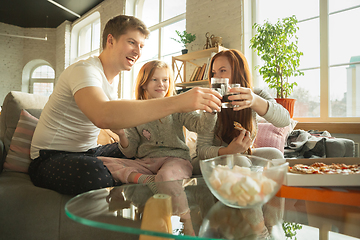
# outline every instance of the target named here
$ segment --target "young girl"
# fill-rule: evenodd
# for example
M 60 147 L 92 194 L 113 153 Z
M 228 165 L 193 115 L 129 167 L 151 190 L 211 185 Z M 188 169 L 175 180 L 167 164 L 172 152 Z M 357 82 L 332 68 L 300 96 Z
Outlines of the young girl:
M 180 220 L 184 225 L 184 231 L 186 235 L 194 235 L 186 194 L 183 189 L 181 181 L 176 181 L 165 184 L 155 184 L 158 182 L 165 181 L 180 180 L 192 177 L 193 168 L 190 162 L 190 152 L 185 142 L 185 138 L 183 132 L 184 125 L 188 130 L 199 133 L 205 132 L 211 126 L 215 124 L 215 118 L 213 114 L 209 113 L 204 113 L 190 112 L 188 113 L 176 113 L 152 122 L 128 129 L 115 131 L 119 136 L 120 140 L 118 145 L 120 149 L 127 158 L 135 158 L 134 160 L 128 159 L 121 159 L 102 157 L 100 158 L 108 168 L 115 180 L 125 183 L 153 183 L 148 185 L 154 193 L 164 193 L 170 195 L 172 200 L 173 214 L 180 216 Z M 172 96 L 174 91 L 174 84 L 172 71 L 167 64 L 161 61 L 155 60 L 147 63 L 141 68 L 136 81 L 135 96 L 137 100 L 153 101 L 157 99 Z
M 127 158 L 135 158 L 134 160 L 122 159 L 101 158 L 112 174 L 115 180 L 125 183 L 141 183 L 187 179 L 192 176 L 192 166 L 190 162 L 190 156 L 189 149 L 186 144 L 183 132 L 184 125 L 188 130 L 199 133 L 205 132 L 209 126 L 213 125 L 215 120 L 214 115 L 209 113 L 204 113 L 190 112 L 188 113 L 176 113 L 152 122 L 128 129 L 115 131 L 119 136 L 120 140 L 118 145 L 120 149 Z M 155 60 L 147 63 L 142 67 L 136 80 L 135 95 L 137 100 L 153 101 L 154 99 L 168 97 L 173 95 L 174 89 L 173 73 L 167 64 L 161 61 Z

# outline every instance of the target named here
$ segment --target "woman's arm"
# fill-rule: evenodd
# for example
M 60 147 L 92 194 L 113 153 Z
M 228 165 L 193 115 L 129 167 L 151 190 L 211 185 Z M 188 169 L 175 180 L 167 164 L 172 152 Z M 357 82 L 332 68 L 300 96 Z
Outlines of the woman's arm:
M 272 124 L 277 127 L 284 127 L 290 125 L 290 117 L 289 113 L 286 109 L 276 102 L 274 98 L 272 98 L 270 94 L 263 90 L 262 89 L 254 88 L 254 91 L 248 88 L 238 87 L 240 88 L 234 88 L 230 90 L 233 92 L 237 92 L 241 94 L 229 96 L 229 100 L 235 101 L 232 103 L 239 106 L 232 109 L 236 111 L 247 108 L 251 108 L 252 110 Z
M 254 93 L 258 95 L 260 97 L 268 102 L 268 108 L 267 112 L 263 115 L 258 114 L 261 116 L 266 120 L 271 123 L 276 127 L 285 127 L 289 125 L 290 123 L 290 115 L 288 111 L 282 105 L 278 104 L 274 98 L 272 98 L 270 94 L 264 90 L 259 89 L 255 88 Z

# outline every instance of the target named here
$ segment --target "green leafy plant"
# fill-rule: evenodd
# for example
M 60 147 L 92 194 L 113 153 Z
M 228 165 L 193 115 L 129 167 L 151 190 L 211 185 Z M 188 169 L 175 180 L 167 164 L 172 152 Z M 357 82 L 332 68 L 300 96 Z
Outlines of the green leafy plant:
M 264 61 L 264 65 L 259 68 L 259 72 L 263 77 L 264 81 L 268 84 L 269 88 L 276 89 L 277 94 L 277 98 L 287 98 L 292 92 L 294 86 L 298 86 L 296 82 L 289 83 L 288 79 L 292 76 L 300 76 L 305 74 L 298 69 L 300 62 L 300 57 L 304 54 L 298 50 L 298 38 L 296 34 L 298 29 L 296 16 L 294 15 L 288 18 L 278 19 L 277 23 L 273 24 L 267 21 L 262 25 L 256 23 L 252 26 L 257 32 L 254 37 L 250 40 L 250 48 L 255 49 L 258 56 Z
M 286 238 L 287 239 L 293 239 L 294 236 L 295 238 L 295 240 L 297 240 L 296 235 L 296 230 L 298 230 L 302 229 L 302 226 L 300 224 L 296 223 L 287 222 L 283 222 L 282 225 L 282 227 L 284 231 Z
M 194 41 L 195 41 L 196 37 L 196 35 L 194 34 L 188 33 L 185 31 L 181 32 L 177 30 L 175 30 L 175 31 L 180 39 L 179 41 L 179 39 L 171 38 L 172 39 L 179 43 L 181 43 L 186 50 L 188 44 Z

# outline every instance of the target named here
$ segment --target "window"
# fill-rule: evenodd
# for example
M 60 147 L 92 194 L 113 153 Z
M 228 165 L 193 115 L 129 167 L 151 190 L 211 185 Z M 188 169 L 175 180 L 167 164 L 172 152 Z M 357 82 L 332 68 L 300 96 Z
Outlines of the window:
M 100 19 L 96 19 L 96 20 L 85 26 L 79 31 L 78 40 L 78 44 L 76 61 L 87 58 L 94 55 L 99 55 L 100 43 L 101 36 L 100 35 Z
M 78 51 L 77 58 L 83 58 L 89 55 L 90 54 L 99 54 L 100 42 L 100 19 L 98 19 L 93 22 L 87 25 L 80 30 L 78 40 Z
M 101 31 L 100 16 L 99 12 L 95 12 L 75 25 L 74 26 L 71 33 L 71 63 L 84 59 L 86 59 L 91 56 L 96 56 L 100 54 Z
M 30 93 L 38 94 L 48 96 L 50 96 L 53 91 L 54 85 L 55 74 L 54 69 L 47 65 L 41 65 L 43 66 L 39 66 L 32 72 L 31 76 L 29 90 L 30 88 Z
M 122 78 L 121 87 L 122 91 L 121 98 L 133 98 L 133 93 L 134 81 L 140 69 L 145 62 L 156 59 L 163 60 L 171 67 L 172 56 L 181 54 L 182 45 L 171 39 L 172 38 L 177 38 L 175 30 L 184 31 L 186 28 L 186 0 L 180 0 L 176 1 L 168 0 L 147 0 L 145 1 L 138 1 L 137 6 L 137 11 L 135 15 L 144 22 L 151 32 L 149 37 L 146 41 L 142 52 L 142 56 L 134 66 L 132 71 L 129 74 L 125 73 L 125 77 Z M 133 80 L 129 82 L 129 78 Z
M 256 21 L 261 24 L 266 20 L 276 22 L 280 18 L 296 15 L 299 22 L 298 26 L 299 48 L 304 54 L 300 60 L 300 70 L 304 71 L 304 76 L 293 78 L 289 81 L 296 81 L 298 85 L 291 96 L 296 99 L 294 118 L 300 121 L 317 122 L 358 122 L 360 115 L 360 46 L 358 42 L 360 32 L 354 30 L 354 24 L 360 21 L 360 0 L 347 1 L 327 0 L 309 0 L 299 1 L 277 0 L 257 0 L 258 5 L 252 7 L 257 9 L 256 14 Z M 261 64 L 254 53 L 255 65 Z M 253 72 L 254 78 L 261 78 L 257 72 Z M 261 85 L 265 86 L 264 81 L 260 80 L 256 81 Z M 276 9 L 272 6 L 282 6 Z

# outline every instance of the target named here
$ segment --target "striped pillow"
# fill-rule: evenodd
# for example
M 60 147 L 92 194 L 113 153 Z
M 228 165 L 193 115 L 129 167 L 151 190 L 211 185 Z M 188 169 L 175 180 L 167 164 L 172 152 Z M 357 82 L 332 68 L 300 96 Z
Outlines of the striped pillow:
M 38 119 L 30 114 L 25 110 L 21 110 L 20 118 L 11 141 L 9 150 L 5 160 L 4 167 L 4 171 L 12 171 L 23 172 L 28 173 L 28 167 L 31 161 L 30 156 L 30 152 L 31 142 L 38 120 Z

